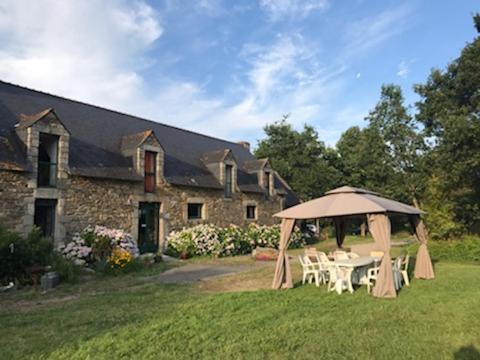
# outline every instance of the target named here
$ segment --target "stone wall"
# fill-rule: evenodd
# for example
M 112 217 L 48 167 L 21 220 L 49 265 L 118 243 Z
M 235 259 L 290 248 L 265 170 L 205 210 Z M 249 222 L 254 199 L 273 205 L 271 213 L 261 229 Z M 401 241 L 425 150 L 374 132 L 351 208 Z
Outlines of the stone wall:
M 184 227 L 190 227 L 202 223 L 212 223 L 219 226 L 226 226 L 233 224 L 240 226 L 245 226 L 253 222 L 265 225 L 271 225 L 278 222 L 271 216 L 282 209 L 279 197 L 271 197 L 268 201 L 263 194 L 249 193 L 233 193 L 232 198 L 224 198 L 222 190 L 205 189 L 168 186 L 166 190 L 169 194 L 168 199 L 170 199 L 163 210 L 169 214 L 169 222 L 171 229 L 180 229 Z M 187 206 L 188 202 L 202 202 L 206 208 L 205 211 L 205 219 L 191 220 L 187 219 Z M 246 204 L 256 205 L 257 209 L 257 220 L 246 220 Z
M 24 216 L 27 213 L 29 204 L 28 199 L 33 196 L 33 189 L 28 187 L 28 178 L 25 173 L 13 171 L 0 170 L 0 222 L 8 228 L 19 232 L 23 232 Z
M 129 201 L 129 198 L 132 193 L 132 183 L 123 181 L 110 180 L 71 176 L 69 186 L 66 191 L 65 202 L 65 220 L 67 236 L 80 231 L 89 225 L 103 225 L 112 228 L 117 228 L 131 231 L 132 226 L 133 206 Z
M 263 194 L 233 192 L 232 198 L 224 198 L 222 190 L 206 189 L 190 187 L 181 187 L 164 184 L 153 194 L 143 192 L 143 182 L 132 182 L 75 176 L 71 176 L 65 181 L 63 190 L 56 192 L 59 201 L 62 205 L 62 230 L 68 240 L 76 232 L 80 231 L 89 225 L 103 225 L 114 228 L 120 228 L 130 232 L 136 237 L 138 229 L 138 203 L 143 202 L 161 202 L 161 219 L 166 232 L 196 225 L 202 223 L 211 223 L 221 226 L 235 225 L 245 226 L 252 222 L 269 225 L 279 222 L 271 216 L 281 210 L 281 202 L 279 197 L 273 196 L 266 200 Z M 28 210 L 42 189 L 33 189 L 26 186 L 29 178 L 25 173 L 0 170 L 0 217 L 9 228 L 23 232 L 25 214 L 33 209 Z M 187 202 L 200 202 L 204 203 L 206 218 L 199 220 L 188 220 L 187 215 Z M 257 220 L 246 220 L 246 205 L 257 205 Z

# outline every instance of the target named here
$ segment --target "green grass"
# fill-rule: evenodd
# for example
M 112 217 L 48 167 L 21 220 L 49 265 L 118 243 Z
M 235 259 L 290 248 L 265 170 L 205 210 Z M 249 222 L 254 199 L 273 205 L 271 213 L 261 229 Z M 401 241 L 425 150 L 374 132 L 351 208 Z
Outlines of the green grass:
M 0 359 L 42 358 L 49 359 L 96 359 L 139 358 L 169 359 L 196 358 L 227 359 L 231 358 L 250 359 L 279 358 L 320 359 L 480 359 L 480 266 L 445 262 L 436 264 L 437 279 L 430 281 L 414 280 L 409 288 L 404 288 L 395 300 L 376 299 L 366 294 L 365 287 L 352 294 L 345 293 L 340 296 L 312 286 L 300 286 L 288 291 L 263 291 L 235 293 L 204 293 L 189 285 L 160 285 L 141 277 L 131 275 L 115 278 L 102 278 L 87 284 L 65 287 L 43 296 L 23 292 L 0 296 Z

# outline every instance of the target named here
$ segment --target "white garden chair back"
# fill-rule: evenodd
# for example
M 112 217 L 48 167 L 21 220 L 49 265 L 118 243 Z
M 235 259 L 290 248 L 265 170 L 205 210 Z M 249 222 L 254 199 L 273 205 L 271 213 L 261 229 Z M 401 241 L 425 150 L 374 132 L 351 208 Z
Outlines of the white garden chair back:
M 371 251 L 370 254 L 371 257 L 383 257 L 384 253 L 385 252 L 379 251 Z
M 329 273 L 329 278 L 328 291 L 335 291 L 339 294 L 342 294 L 343 290 L 349 289 L 352 293 L 354 289 L 350 290 L 350 285 L 351 269 L 346 269 L 339 266 L 332 262 L 331 261 L 328 267 Z
M 312 263 L 308 257 L 300 255 L 298 258 L 303 270 L 302 283 L 303 285 L 308 280 L 309 284 L 310 282 L 311 284 L 314 279 L 317 287 L 320 285 L 319 278 L 319 271 L 313 263 Z
M 367 293 L 370 293 L 371 289 L 373 286 L 377 278 L 379 271 L 380 268 L 377 266 L 369 269 L 368 268 L 367 275 Z
M 338 250 L 334 252 L 334 257 L 335 261 L 342 260 L 348 260 L 349 258 L 347 252 Z
M 400 272 L 403 278 L 403 280 L 407 287 L 409 284 L 408 269 L 410 256 L 408 255 L 406 255 L 401 265 Z
M 314 248 L 310 248 L 305 250 L 305 254 L 306 262 L 314 265 L 317 270 L 318 270 L 320 278 L 320 283 L 327 283 L 328 270 L 327 266 L 321 259 L 318 251 Z
M 355 259 L 360 257 L 358 254 L 351 252 L 349 254 L 348 252 L 348 257 L 351 259 Z
M 323 252 L 317 252 L 318 255 L 321 263 L 327 265 L 331 262 L 327 255 Z
M 398 290 L 401 288 L 401 282 L 402 278 L 401 271 L 401 267 L 404 260 L 403 257 L 400 256 L 393 260 L 393 268 L 392 266 L 393 273 L 393 277 L 394 281 L 395 289 Z

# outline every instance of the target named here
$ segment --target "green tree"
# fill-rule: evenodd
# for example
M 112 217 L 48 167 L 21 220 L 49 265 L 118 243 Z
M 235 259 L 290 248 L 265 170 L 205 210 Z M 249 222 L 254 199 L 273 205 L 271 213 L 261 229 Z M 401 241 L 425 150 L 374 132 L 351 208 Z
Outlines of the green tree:
M 376 130 L 382 138 L 385 145 L 386 156 L 390 158 L 390 163 L 392 167 L 390 177 L 387 181 L 387 192 L 396 199 L 404 201 L 408 203 L 412 202 L 417 203 L 417 199 L 424 189 L 424 183 L 425 175 L 422 169 L 423 154 L 425 149 L 423 138 L 419 133 L 414 118 L 409 114 L 407 109 L 404 104 L 404 99 L 400 87 L 392 84 L 382 86 L 381 91 L 380 100 L 366 118 L 369 123 L 368 127 Z
M 445 70 L 433 69 L 425 84 L 416 85 L 415 90 L 422 98 L 416 105 L 418 110 L 417 118 L 424 126 L 426 135 L 431 139 L 431 150 L 429 159 L 432 175 L 439 180 L 434 183 L 443 201 L 453 205 L 450 210 L 454 219 L 471 229 L 480 222 L 480 67 L 480 36 L 477 36 L 473 41 L 465 46 L 459 57 L 450 63 Z M 480 34 L 480 15 L 476 14 L 474 20 L 476 29 Z
M 389 188 L 390 175 L 392 171 L 391 159 L 388 155 L 387 148 L 377 128 L 373 127 L 367 127 L 362 129 L 356 126 L 348 129 L 343 133 L 336 146 L 339 154 L 339 161 L 342 174 L 342 182 L 351 186 L 366 188 L 372 190 L 391 196 Z
M 258 158 L 269 158 L 273 168 L 282 176 L 302 199 L 306 200 L 320 196 L 326 191 L 336 186 L 340 180 L 340 173 L 334 163 L 338 159 L 335 151 L 326 147 L 318 138 L 318 134 L 313 127 L 305 125 L 302 131 L 296 131 L 287 121 L 289 115 L 285 115 L 282 120 L 264 127 L 266 138 L 261 140 L 254 152 Z

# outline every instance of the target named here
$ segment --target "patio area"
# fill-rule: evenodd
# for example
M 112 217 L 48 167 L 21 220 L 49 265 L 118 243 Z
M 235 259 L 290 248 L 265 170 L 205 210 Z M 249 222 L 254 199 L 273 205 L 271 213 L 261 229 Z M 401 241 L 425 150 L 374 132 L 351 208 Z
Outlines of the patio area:
M 390 253 L 391 247 L 391 216 L 404 216 L 410 222 L 413 234 L 420 244 L 416 257 L 414 278 L 432 280 L 435 276 L 427 245 L 427 231 L 421 219 L 422 210 L 396 201 L 381 197 L 378 193 L 363 189 L 344 186 L 325 193 L 325 196 L 300 204 L 273 215 L 282 219 L 279 253 L 273 281 L 272 288 L 277 289 L 293 287 L 289 258 L 287 251 L 293 229 L 297 220 L 309 220 L 325 218 L 333 219 L 335 226 L 337 249 L 328 256 L 324 253 L 311 250 L 299 258 L 303 271 L 303 282 L 315 280 L 317 287 L 322 283 L 328 283 L 328 291 L 335 290 L 340 294 L 346 289 L 353 293 L 353 284 L 361 285 L 366 284 L 368 293 L 373 286 L 372 295 L 379 298 L 395 298 L 403 283 L 410 285 L 408 272 L 409 256 L 399 257 L 393 260 Z M 349 218 L 365 215 L 368 225 L 368 229 L 376 244 L 376 250 L 367 256 L 359 256 L 356 252 L 346 253 L 342 248 L 346 233 L 346 224 Z

